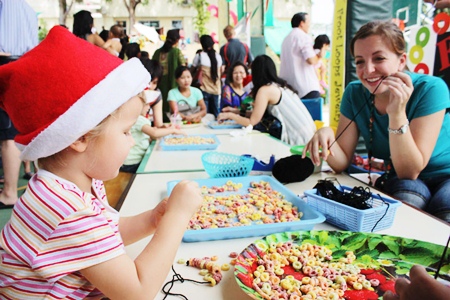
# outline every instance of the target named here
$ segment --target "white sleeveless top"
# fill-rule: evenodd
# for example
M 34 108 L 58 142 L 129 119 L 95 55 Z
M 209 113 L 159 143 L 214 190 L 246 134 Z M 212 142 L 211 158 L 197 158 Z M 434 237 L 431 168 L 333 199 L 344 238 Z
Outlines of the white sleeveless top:
M 316 126 L 309 112 L 298 96 L 291 89 L 280 87 L 281 93 L 281 98 L 277 105 L 268 105 L 268 111 L 274 116 L 279 119 L 282 124 L 282 131 L 281 140 L 286 143 L 292 145 L 305 145 L 313 136 L 316 130 Z

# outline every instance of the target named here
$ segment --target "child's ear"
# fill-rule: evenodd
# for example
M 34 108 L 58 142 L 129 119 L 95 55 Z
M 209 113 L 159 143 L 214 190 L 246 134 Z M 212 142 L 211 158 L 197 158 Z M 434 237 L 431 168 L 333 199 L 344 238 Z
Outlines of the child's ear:
M 87 139 L 85 135 L 84 135 L 78 139 L 69 146 L 71 149 L 77 152 L 81 153 L 85 151 L 87 147 L 88 143 Z

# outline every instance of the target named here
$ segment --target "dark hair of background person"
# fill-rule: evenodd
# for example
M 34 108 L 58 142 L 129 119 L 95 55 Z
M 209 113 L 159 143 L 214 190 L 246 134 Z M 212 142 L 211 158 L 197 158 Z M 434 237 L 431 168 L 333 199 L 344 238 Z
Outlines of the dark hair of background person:
M 214 49 L 214 41 L 210 35 L 202 35 L 200 38 L 200 42 L 202 46 L 204 52 L 206 52 L 211 62 L 210 73 L 211 78 L 214 83 L 216 83 L 218 79 L 218 69 L 216 56 L 216 52 Z
M 86 39 L 86 35 L 92 33 L 93 19 L 93 18 L 90 12 L 85 10 L 82 10 L 74 14 L 73 33 L 75 35 L 81 38 Z
M 234 70 L 237 66 L 241 66 L 244 68 L 247 75 L 249 74 L 247 66 L 242 62 L 240 61 L 235 61 L 230 67 L 227 72 L 226 79 L 227 83 L 231 84 L 233 81 L 233 74 Z
M 313 47 L 315 49 L 323 49 L 321 48 L 325 45 L 329 45 L 330 44 L 330 40 L 328 36 L 324 34 L 320 35 L 318 35 L 315 39 L 315 41 Z
M 306 15 L 308 15 L 308 14 L 304 12 L 299 12 L 301 13 L 297 13 L 292 17 L 291 22 L 291 26 L 292 28 L 296 28 L 299 27 L 300 23 L 306 21 Z
M 106 42 L 108 40 L 109 36 L 109 30 L 103 29 L 99 34 L 100 37 Z
M 175 79 L 177 79 L 181 77 L 184 71 L 186 71 L 186 70 L 190 72 L 189 68 L 187 66 L 181 65 L 177 67 L 174 73 Z
M 150 73 L 151 77 L 151 80 L 158 78 L 158 84 L 161 79 L 163 75 L 163 68 L 159 61 L 150 59 L 148 58 L 141 58 L 141 61 L 146 70 Z
M 149 53 L 146 51 L 141 51 L 141 59 L 149 59 Z
M 402 32 L 397 25 L 390 21 L 372 21 L 362 26 L 357 32 L 351 41 L 350 46 L 350 51 L 353 57 L 354 55 L 354 50 L 355 42 L 360 39 L 364 39 L 370 36 L 377 35 L 383 38 L 383 41 L 388 44 L 390 49 L 398 55 L 400 55 L 406 52 L 406 43 Z
M 169 52 L 170 50 L 173 46 L 175 44 L 179 41 L 180 38 L 179 29 L 172 29 L 167 32 L 166 39 L 161 49 L 162 52 L 165 53 Z
M 125 53 L 128 59 L 130 59 L 134 57 L 139 57 L 140 52 L 140 48 L 139 44 L 135 43 L 130 43 L 126 45 Z
M 287 84 L 286 80 L 283 79 L 277 76 L 277 73 L 275 65 L 273 61 L 269 56 L 265 55 L 258 55 L 254 60 L 252 64 L 252 78 L 253 88 L 251 92 L 252 97 L 256 98 L 258 91 L 262 86 L 269 84 L 273 82 L 278 84 L 282 87 L 286 87 L 297 93 L 297 91 Z
M 124 35 L 123 38 L 120 39 L 120 42 L 122 46 L 122 48 L 120 52 L 118 57 L 121 59 L 124 59 L 125 55 L 125 50 L 129 42 L 129 38 L 128 37 L 125 33 L 124 31 Z

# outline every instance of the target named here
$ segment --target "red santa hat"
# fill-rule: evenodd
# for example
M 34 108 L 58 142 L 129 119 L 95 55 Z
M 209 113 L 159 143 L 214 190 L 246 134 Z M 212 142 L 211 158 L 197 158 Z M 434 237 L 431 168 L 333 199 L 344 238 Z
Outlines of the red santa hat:
M 150 81 L 150 75 L 137 58 L 124 62 L 104 50 L 77 37 L 61 26 L 55 26 L 40 44 L 16 61 L 0 67 L 0 106 L 5 109 L 19 132 L 15 140 L 22 153 L 20 157 L 24 160 L 34 160 L 54 154 L 64 149 L 92 129 L 129 99 L 143 90 Z

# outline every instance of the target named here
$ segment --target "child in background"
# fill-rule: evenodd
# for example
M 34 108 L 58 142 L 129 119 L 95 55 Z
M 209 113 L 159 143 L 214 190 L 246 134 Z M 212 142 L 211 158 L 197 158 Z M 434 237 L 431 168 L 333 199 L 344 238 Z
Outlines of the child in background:
M 201 90 L 191 86 L 192 80 L 192 76 L 188 67 L 184 66 L 179 66 L 175 71 L 175 77 L 178 87 L 170 90 L 168 94 L 168 99 L 170 107 L 171 113 L 176 115 L 178 112 L 184 121 L 191 123 L 199 123 L 206 114 L 207 112 L 206 105 L 203 99 L 203 95 Z M 182 105 L 189 106 L 190 110 L 185 110 L 181 108 Z
M 157 89 L 158 80 L 162 74 L 162 68 L 158 61 L 146 59 L 148 60 L 140 60 L 151 76 L 151 81 L 140 97 L 144 105 L 136 122 L 131 129 L 131 134 L 135 142 L 121 168 L 120 171 L 131 173 L 136 173 L 137 170 L 150 144 L 150 139 L 156 139 L 171 134 L 181 134 L 185 135 L 187 134 L 173 124 L 168 127 L 158 128 L 152 125 L 150 121 L 147 117 L 150 108 L 152 107 L 153 115 L 157 120 L 157 122 L 162 124 L 162 99 L 161 94 Z
M 124 36 L 123 29 L 120 25 L 112 25 L 109 31 L 109 38 L 102 47 L 112 54 L 116 56 L 118 56 L 122 49 L 121 38 Z
M 182 180 L 174 189 L 170 197 L 163 200 L 153 209 L 132 217 L 121 217 L 107 202 L 103 181 L 114 178 L 134 142 L 129 132 L 142 108 L 142 102 L 137 96 L 150 81 L 149 75 L 137 58 L 125 62 L 76 37 L 61 26 L 55 26 L 41 43 L 16 61 L 0 67 L 0 104 L 8 113 L 19 131 L 16 140 L 22 151 L 21 160 L 37 161 L 39 169 L 29 182 L 27 189 L 15 205 L 11 218 L 0 233 L 0 299 L 100 299 L 105 296 L 111 299 L 139 299 L 143 297 L 153 299 L 160 289 L 169 271 L 189 220 L 201 204 L 202 200 L 198 184 Z M 151 234 L 155 234 L 145 249 L 134 261 L 126 255 L 124 247 Z M 84 59 L 79 60 L 79 53 L 85 54 Z M 31 89 L 22 89 L 23 82 Z M 91 68 L 95 64 L 103 68 Z
M 319 91 L 321 95 L 325 95 L 327 89 L 328 91 L 329 87 L 325 80 L 327 77 L 327 67 L 324 63 L 323 58 L 327 55 L 325 55 L 327 50 L 328 52 L 330 45 L 330 40 L 328 36 L 324 34 L 323 35 L 319 35 L 315 38 L 315 42 L 313 47 L 316 53 L 316 54 L 321 52 L 322 57 L 319 62 L 315 65 L 317 75 L 319 80 L 320 86 L 320 91 Z

